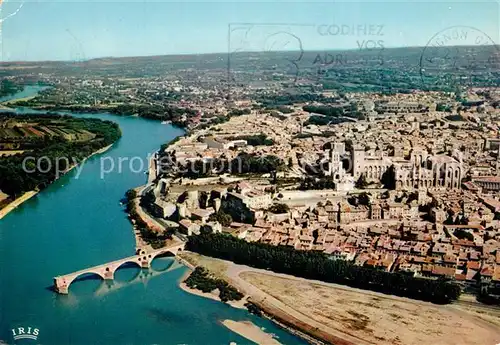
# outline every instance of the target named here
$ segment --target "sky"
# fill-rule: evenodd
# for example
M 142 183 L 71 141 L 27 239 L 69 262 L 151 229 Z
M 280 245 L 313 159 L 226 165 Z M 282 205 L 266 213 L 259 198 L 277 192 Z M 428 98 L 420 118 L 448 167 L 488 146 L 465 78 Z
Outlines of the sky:
M 480 42 L 499 43 L 499 0 L 485 1 L 453 1 L 435 2 L 413 1 L 314 2 L 302 0 L 290 1 L 171 1 L 167 0 L 131 1 L 61 0 L 57 1 L 33 0 L 3 0 L 1 8 L 1 61 L 82 60 L 99 57 L 110 57 L 176 54 L 196 54 L 234 51 L 362 49 L 366 47 L 391 47 L 424 46 L 445 36 L 446 45 L 474 44 Z

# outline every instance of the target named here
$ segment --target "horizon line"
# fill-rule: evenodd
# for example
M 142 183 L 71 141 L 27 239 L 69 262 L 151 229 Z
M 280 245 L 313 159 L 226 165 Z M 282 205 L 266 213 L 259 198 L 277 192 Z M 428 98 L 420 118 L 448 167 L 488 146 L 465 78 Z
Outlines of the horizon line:
M 86 63 L 97 60 L 111 59 L 116 60 L 120 59 L 141 58 L 175 57 L 185 56 L 218 55 L 245 54 L 254 53 L 252 54 L 279 53 L 286 53 L 301 52 L 305 53 L 310 52 L 340 52 L 344 51 L 348 52 L 357 51 L 361 52 L 364 51 L 369 51 L 380 52 L 385 50 L 408 49 L 414 49 L 418 48 L 425 49 L 430 46 L 428 45 L 423 46 L 419 45 L 411 46 L 387 47 L 369 49 L 349 48 L 327 49 L 322 49 L 302 50 L 298 49 L 288 50 L 266 51 L 254 51 L 220 52 L 198 53 L 170 53 L 158 55 L 139 55 L 117 56 L 109 56 L 93 57 L 88 59 L 76 60 L 22 60 L 0 61 L 0 66 L 8 64 L 37 63 Z M 432 45 L 432 48 L 466 47 L 479 47 L 479 45 L 445 45 L 437 47 Z M 483 47 L 500 47 L 500 44 L 494 43 L 496 44 L 480 45 Z M 500 55 L 500 48 L 498 52 Z

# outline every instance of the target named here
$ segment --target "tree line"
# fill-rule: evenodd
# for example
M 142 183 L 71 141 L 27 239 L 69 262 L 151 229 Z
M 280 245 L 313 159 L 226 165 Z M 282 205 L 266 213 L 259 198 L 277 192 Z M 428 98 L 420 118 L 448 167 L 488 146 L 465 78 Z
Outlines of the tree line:
M 301 181 L 298 190 L 313 190 L 334 189 L 335 187 L 335 183 L 332 179 L 328 177 L 322 178 L 317 178 L 309 176 L 302 180 Z
M 187 123 L 188 118 L 196 116 L 197 112 L 196 110 L 187 108 L 181 108 L 170 105 L 155 105 L 133 104 L 121 104 L 114 108 L 109 110 L 111 113 L 119 115 L 127 115 L 136 114 L 140 117 L 157 120 L 166 121 L 171 121 L 172 123 L 181 127 L 185 127 Z M 183 118 L 185 114 L 186 118 L 184 120 Z
M 274 141 L 270 138 L 268 138 L 266 134 L 262 133 L 254 135 L 245 135 L 226 138 L 229 140 L 244 140 L 246 141 L 248 145 L 255 146 L 270 146 L 274 145 Z
M 178 170 L 177 175 L 181 177 L 194 179 L 215 176 L 225 173 L 238 174 L 262 174 L 275 172 L 285 166 L 283 161 L 279 157 L 272 155 L 259 156 L 255 154 L 251 154 L 243 152 L 230 161 L 218 158 L 210 160 L 205 160 L 201 159 L 183 164 L 178 164 Z
M 166 239 L 172 239 L 173 234 L 175 231 L 175 229 L 166 229 L 161 232 L 158 232 L 150 228 L 146 222 L 144 222 L 137 212 L 136 207 L 135 209 L 134 200 L 138 197 L 137 192 L 133 189 L 131 189 L 126 192 L 125 196 L 126 210 L 129 219 L 136 229 L 138 229 L 140 233 L 142 239 L 147 243 L 154 249 L 158 249 L 164 247 Z
M 24 87 L 23 85 L 16 84 L 13 80 L 3 79 L 0 83 L 0 97 L 9 96 L 17 93 L 23 91 Z
M 0 157 L 0 190 L 11 196 L 16 197 L 28 191 L 44 188 L 54 181 L 65 169 L 69 168 L 68 164 L 79 163 L 96 151 L 113 143 L 121 137 L 120 127 L 114 122 L 95 119 L 79 119 L 67 116 L 51 115 L 43 115 L 43 117 L 37 116 L 22 116 L 27 121 L 45 121 L 49 118 L 54 121 L 63 122 L 70 129 L 84 129 L 97 135 L 95 139 L 83 142 L 69 141 L 59 137 L 52 138 L 46 137 L 42 140 L 36 141 L 32 151 L 28 151 L 14 155 L 4 157 Z M 26 162 L 25 167 L 22 166 L 26 158 L 30 158 Z M 39 167 L 33 162 L 40 162 Z M 49 159 L 40 159 L 45 156 Z
M 240 300 L 245 296 L 234 287 L 222 279 L 214 278 L 209 275 L 209 272 L 202 267 L 196 267 L 194 271 L 190 275 L 184 282 L 190 288 L 196 289 L 201 291 L 205 293 L 209 293 L 216 289 L 220 290 L 219 291 L 219 297 L 221 301 L 225 302 L 233 300 Z
M 258 97 L 257 99 L 261 104 L 265 108 L 276 108 L 282 106 L 290 106 L 298 103 L 312 102 L 333 103 L 339 100 L 336 98 L 330 97 L 326 97 L 320 94 L 305 92 L 307 93 L 293 94 L 267 95 Z
M 224 234 L 204 234 L 196 236 L 190 236 L 187 245 L 187 249 L 205 255 L 224 259 L 262 269 L 269 269 L 275 272 L 289 274 L 309 279 L 314 279 L 364 289 L 443 304 L 449 303 L 457 299 L 460 295 L 461 289 L 457 284 L 447 281 L 421 278 L 398 272 L 392 273 L 381 270 L 358 266 L 343 260 L 334 260 L 324 253 L 315 251 L 298 251 L 291 247 L 285 246 L 274 246 L 263 243 L 252 243 Z

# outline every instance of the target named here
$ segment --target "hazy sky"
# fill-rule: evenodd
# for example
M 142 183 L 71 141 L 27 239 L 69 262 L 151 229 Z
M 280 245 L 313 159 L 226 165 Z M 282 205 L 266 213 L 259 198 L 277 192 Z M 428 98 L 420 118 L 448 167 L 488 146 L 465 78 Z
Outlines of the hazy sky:
M 427 2 L 393 1 L 389 2 L 367 1 L 362 2 L 256 1 L 251 2 L 235 1 L 214 2 L 210 1 L 82 1 L 4 0 L 0 17 L 5 19 L 2 24 L 2 57 L 3 61 L 22 60 L 70 60 L 109 56 L 123 56 L 223 52 L 240 50 L 323 49 L 359 48 L 382 45 L 386 47 L 411 46 L 424 46 L 434 36 L 459 34 L 445 44 L 465 44 L 479 36 L 490 37 L 497 44 L 499 40 L 499 1 L 479 2 Z M 18 13 L 6 18 L 18 9 Z

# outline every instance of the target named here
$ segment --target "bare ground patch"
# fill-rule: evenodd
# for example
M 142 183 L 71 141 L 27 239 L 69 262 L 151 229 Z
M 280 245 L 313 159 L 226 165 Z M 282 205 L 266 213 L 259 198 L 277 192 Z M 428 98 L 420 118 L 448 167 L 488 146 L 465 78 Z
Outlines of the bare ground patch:
M 393 298 L 390 296 L 367 294 L 354 290 L 318 285 L 304 281 L 284 278 L 253 272 L 242 272 L 239 277 L 301 313 L 333 329 L 377 345 L 418 345 L 422 344 L 445 345 L 494 345 L 500 342 L 500 327 L 490 321 L 489 317 L 500 320 L 500 312 L 491 311 L 487 314 L 484 310 L 474 311 L 467 311 L 460 305 L 437 306 L 430 303 Z M 478 319 L 485 314 L 488 318 Z
M 192 252 L 187 251 L 183 251 L 178 253 L 179 256 L 195 266 L 200 266 L 204 267 L 209 270 L 211 274 L 221 279 L 228 280 L 226 273 L 228 265 L 225 261 L 208 257 Z

